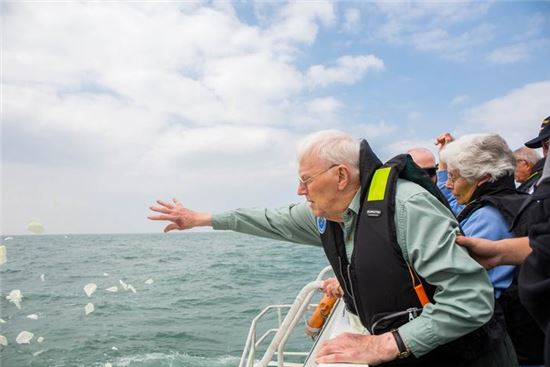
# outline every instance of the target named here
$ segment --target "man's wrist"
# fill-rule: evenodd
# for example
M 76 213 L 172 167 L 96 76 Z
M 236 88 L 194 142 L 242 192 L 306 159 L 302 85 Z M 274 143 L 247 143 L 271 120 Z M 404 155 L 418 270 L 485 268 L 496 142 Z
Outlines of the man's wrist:
M 405 358 L 409 356 L 410 355 L 410 351 L 408 347 L 407 347 L 397 329 L 391 331 L 391 334 L 397 347 L 397 354 L 396 358 Z

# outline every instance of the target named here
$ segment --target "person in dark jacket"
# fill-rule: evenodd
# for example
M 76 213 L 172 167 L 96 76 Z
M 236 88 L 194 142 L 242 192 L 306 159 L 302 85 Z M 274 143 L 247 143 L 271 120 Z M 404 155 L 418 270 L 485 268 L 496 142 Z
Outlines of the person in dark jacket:
M 525 192 L 531 194 L 534 190 L 534 184 L 540 179 L 543 169 L 544 163 L 537 151 L 526 147 L 522 147 L 515 150 L 514 154 L 516 162 L 515 173 L 515 180 L 520 184 L 517 188 L 518 191 Z
M 457 243 L 467 248 L 472 256 L 486 268 L 490 268 L 499 265 L 517 265 L 522 264 L 519 280 L 519 293 L 521 301 L 545 333 L 544 352 L 545 367 L 550 367 L 550 162 L 546 161 L 541 179 L 539 181 L 535 191 L 528 201 L 524 211 L 519 215 L 527 215 L 529 224 L 529 237 L 513 238 L 496 241 L 492 241 L 480 238 L 458 237 Z

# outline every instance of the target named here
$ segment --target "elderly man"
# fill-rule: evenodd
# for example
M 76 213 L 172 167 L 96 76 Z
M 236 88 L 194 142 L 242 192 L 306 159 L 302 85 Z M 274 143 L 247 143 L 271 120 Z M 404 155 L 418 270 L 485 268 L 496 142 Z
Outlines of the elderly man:
M 534 150 L 526 147 L 522 147 L 515 150 L 514 153 L 516 163 L 515 170 L 515 181 L 521 184 L 517 188 L 518 191 L 525 192 L 531 194 L 534 189 L 534 185 L 540 178 L 544 164 L 544 160 L 542 160 L 539 154 Z
M 437 172 L 437 167 L 434 154 L 430 150 L 426 148 L 421 147 L 417 147 L 409 150 L 407 152 L 412 158 L 415 163 L 429 176 L 431 180 L 435 183 L 438 181 L 436 176 Z
M 317 363 L 344 362 L 412 366 L 515 366 L 515 355 L 492 317 L 494 304 L 493 291 L 484 269 L 471 258 L 463 248 L 454 245 L 459 226 L 452 214 L 430 190 L 434 186 L 416 170 L 408 155 L 397 156 L 390 164 L 383 166 L 365 141 L 360 142 L 347 134 L 329 129 L 306 137 L 299 150 L 299 183 L 297 193 L 306 198 L 307 202 L 276 209 L 239 209 L 219 214 L 199 213 L 184 207 L 176 200 L 172 203 L 160 201 L 150 209 L 160 214 L 150 215 L 150 220 L 170 220 L 164 231 L 189 229 L 198 226 L 211 226 L 215 229 L 230 230 L 299 243 L 322 245 L 339 281 L 343 286 L 343 297 L 352 316 L 350 320 L 357 334 L 346 333 L 324 343 L 317 356 Z M 398 177 L 410 175 L 414 176 L 416 171 L 419 184 Z

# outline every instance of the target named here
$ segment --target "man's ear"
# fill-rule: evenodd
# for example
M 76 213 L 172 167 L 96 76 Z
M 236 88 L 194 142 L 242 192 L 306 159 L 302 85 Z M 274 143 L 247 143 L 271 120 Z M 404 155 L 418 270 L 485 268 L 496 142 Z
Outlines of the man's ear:
M 350 171 L 348 167 L 344 165 L 340 165 L 337 167 L 338 183 L 338 188 L 339 190 L 343 190 L 350 184 L 351 174 L 350 176 Z

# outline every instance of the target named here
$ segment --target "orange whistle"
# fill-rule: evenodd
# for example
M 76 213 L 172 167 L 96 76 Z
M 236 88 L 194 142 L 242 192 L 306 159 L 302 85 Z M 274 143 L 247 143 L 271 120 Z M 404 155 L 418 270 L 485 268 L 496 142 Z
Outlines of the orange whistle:
M 413 287 L 419 300 L 422 306 L 424 307 L 430 302 L 429 300 L 422 284 L 420 284 Z

